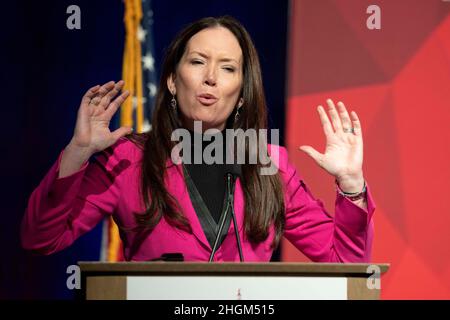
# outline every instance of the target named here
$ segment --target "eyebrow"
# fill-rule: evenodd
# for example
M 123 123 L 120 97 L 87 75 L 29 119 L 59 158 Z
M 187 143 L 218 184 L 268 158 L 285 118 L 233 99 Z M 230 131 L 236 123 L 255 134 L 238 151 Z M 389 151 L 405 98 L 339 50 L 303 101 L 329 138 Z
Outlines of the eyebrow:
M 190 51 L 188 55 L 189 55 L 194 53 L 199 55 L 207 59 L 208 58 L 210 57 L 206 54 L 198 51 Z M 228 58 L 223 58 L 218 61 L 224 62 L 228 62 L 233 61 L 239 64 L 239 63 L 236 59 Z

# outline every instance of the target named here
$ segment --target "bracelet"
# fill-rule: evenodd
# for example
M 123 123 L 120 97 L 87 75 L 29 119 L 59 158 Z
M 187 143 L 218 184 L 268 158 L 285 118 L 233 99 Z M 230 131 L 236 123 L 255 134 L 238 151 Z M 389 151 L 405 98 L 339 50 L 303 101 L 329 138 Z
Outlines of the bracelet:
M 353 193 L 350 193 L 342 191 L 339 186 L 337 179 L 335 182 L 336 182 L 337 189 L 340 194 L 345 197 L 352 201 L 358 200 L 363 198 L 366 196 L 366 192 L 367 188 L 366 187 L 366 183 L 364 179 L 364 185 L 362 191 Z

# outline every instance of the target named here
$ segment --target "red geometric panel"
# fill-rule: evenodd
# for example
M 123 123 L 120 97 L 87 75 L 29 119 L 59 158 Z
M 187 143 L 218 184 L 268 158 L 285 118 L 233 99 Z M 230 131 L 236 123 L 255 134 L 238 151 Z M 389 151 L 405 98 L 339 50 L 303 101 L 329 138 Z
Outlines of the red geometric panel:
M 287 99 L 286 143 L 291 161 L 306 180 L 316 197 L 321 198 L 332 213 L 334 206 L 334 189 L 333 180 L 297 147 L 306 143 L 323 152 L 325 141 L 316 110 L 317 105 L 325 103 L 326 98 L 343 101 L 349 109 L 357 112 L 362 122 L 364 141 L 364 173 L 373 193 L 377 207 L 374 217 L 375 235 L 372 261 L 391 263 L 391 268 L 383 278 L 382 299 L 450 299 L 450 202 L 447 195 L 450 187 L 450 2 L 433 1 L 376 1 L 381 10 L 381 30 L 367 30 L 366 25 L 366 9 L 373 1 L 352 0 L 306 1 L 292 1 L 289 61 L 289 91 Z M 285 261 L 302 261 L 306 259 L 289 244 L 284 243 L 282 256 Z
M 332 0 L 339 13 L 338 16 L 342 18 L 349 27 L 360 43 L 364 47 L 384 73 L 387 79 L 392 79 L 402 69 L 404 65 L 422 44 L 429 35 L 441 22 L 447 16 L 450 11 L 450 5 L 440 0 L 406 0 L 384 1 L 358 0 Z M 367 7 L 373 4 L 377 4 L 381 10 L 381 17 L 382 29 L 378 31 L 369 30 L 366 26 L 366 20 L 368 15 L 360 14 L 366 12 Z
M 449 299 L 449 294 L 448 281 L 442 278 L 441 275 L 434 272 L 430 269 L 427 261 L 420 258 L 411 246 L 403 254 L 401 259 L 394 266 L 386 275 L 382 280 L 382 299 Z
M 450 140 L 450 77 L 449 58 L 443 50 L 443 44 L 449 45 L 450 27 L 449 29 L 450 15 L 445 22 L 434 32 L 429 37 L 396 78 L 393 86 L 395 98 L 397 124 L 397 136 L 401 144 L 399 150 L 402 165 L 401 170 L 402 180 L 405 191 L 410 200 L 405 202 L 405 208 L 408 213 L 407 226 L 409 237 L 409 243 L 415 254 L 421 258 L 430 270 L 439 276 L 450 269 L 450 250 L 447 246 L 450 241 L 450 206 L 447 200 L 450 187 L 450 162 L 449 158 Z M 447 36 L 444 41 L 438 34 L 442 34 L 447 29 Z M 450 277 L 446 282 L 450 290 Z
M 291 1 L 290 55 L 289 60 L 290 80 L 288 84 L 289 96 L 295 96 L 312 92 L 336 89 L 375 83 L 382 83 L 388 79 L 371 55 L 358 39 L 352 29 L 339 14 L 333 2 L 329 0 L 319 1 Z M 355 54 L 349 55 L 348 50 Z M 367 74 L 372 75 L 367 78 Z M 312 60 L 316 63 L 311 64 Z

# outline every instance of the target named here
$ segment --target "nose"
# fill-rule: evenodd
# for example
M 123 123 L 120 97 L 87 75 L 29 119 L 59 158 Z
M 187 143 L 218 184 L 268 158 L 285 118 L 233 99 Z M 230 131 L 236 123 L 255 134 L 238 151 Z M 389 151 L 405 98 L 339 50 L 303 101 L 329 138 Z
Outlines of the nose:
M 215 69 L 212 65 L 207 71 L 205 76 L 204 83 L 205 84 L 209 86 L 215 86 L 217 82 L 217 79 Z

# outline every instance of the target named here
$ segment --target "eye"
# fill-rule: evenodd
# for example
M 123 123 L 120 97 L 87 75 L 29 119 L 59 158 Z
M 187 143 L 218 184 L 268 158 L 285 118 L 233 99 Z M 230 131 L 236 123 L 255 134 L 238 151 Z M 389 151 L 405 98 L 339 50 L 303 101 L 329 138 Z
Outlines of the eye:
M 224 69 L 228 72 L 233 73 L 235 70 L 235 68 L 231 67 L 225 67 L 222 69 Z
M 195 65 L 198 64 L 202 64 L 204 63 L 200 60 L 191 60 L 191 64 Z

